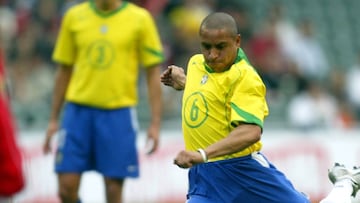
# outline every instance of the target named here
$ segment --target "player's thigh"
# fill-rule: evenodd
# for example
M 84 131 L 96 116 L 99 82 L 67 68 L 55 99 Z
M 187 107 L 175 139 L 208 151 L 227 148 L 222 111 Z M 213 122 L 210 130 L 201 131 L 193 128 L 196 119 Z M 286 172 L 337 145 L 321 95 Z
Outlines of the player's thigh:
M 138 160 L 136 146 L 136 134 L 137 130 L 134 123 L 135 121 L 132 108 L 123 108 L 118 110 L 104 111 L 100 112 L 96 117 L 94 144 L 95 150 L 96 170 L 100 172 L 107 177 L 123 178 L 128 176 L 137 177 L 139 172 L 138 169 Z
M 122 191 L 124 183 L 124 179 L 118 179 L 106 177 L 105 176 L 104 180 L 106 192 L 108 194 L 118 194 L 120 195 Z
M 92 109 L 88 107 L 75 104 L 71 103 L 67 103 L 64 109 L 64 113 L 61 128 L 59 132 L 58 139 L 58 145 L 56 155 L 55 164 L 55 168 L 57 173 L 69 172 L 80 173 L 87 170 L 92 169 L 92 142 L 91 138 L 92 132 L 92 122 L 88 120 L 91 116 Z

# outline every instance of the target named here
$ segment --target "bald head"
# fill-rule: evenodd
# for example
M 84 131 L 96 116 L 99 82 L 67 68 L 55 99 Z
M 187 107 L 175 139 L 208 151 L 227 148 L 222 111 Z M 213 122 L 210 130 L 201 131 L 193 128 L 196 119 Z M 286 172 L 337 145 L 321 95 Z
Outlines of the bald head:
M 200 32 L 200 36 L 203 30 L 216 29 L 222 29 L 227 30 L 230 35 L 235 36 L 238 34 L 237 25 L 233 17 L 230 15 L 226 13 L 221 12 L 217 12 L 209 15 L 202 21 L 199 32 Z

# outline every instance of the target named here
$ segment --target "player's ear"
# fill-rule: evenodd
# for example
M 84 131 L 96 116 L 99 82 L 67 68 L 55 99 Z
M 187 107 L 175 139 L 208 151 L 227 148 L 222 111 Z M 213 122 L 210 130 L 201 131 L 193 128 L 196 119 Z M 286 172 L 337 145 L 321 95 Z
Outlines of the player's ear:
M 239 34 L 237 34 L 236 37 L 235 41 L 236 39 L 236 43 L 237 47 L 240 47 L 241 45 L 241 35 Z

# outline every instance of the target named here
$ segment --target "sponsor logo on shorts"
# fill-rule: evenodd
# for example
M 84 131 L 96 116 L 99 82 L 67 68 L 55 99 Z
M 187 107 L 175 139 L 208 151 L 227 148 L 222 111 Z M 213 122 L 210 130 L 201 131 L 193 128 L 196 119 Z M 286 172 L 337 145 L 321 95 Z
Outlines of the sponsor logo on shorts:
M 131 173 L 132 173 L 137 171 L 137 166 L 133 165 L 130 165 L 127 167 L 127 171 Z

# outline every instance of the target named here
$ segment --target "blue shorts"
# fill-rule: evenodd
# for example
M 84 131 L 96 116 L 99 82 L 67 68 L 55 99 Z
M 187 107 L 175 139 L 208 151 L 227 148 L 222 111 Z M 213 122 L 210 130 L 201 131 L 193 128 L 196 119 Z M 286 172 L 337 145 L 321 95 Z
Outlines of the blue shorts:
M 260 153 L 252 153 L 254 154 L 243 157 L 227 160 L 212 162 L 197 165 L 189 169 L 189 189 L 187 197 L 187 203 L 217 203 L 221 202 L 232 203 L 282 203 L 286 202 L 297 203 L 310 203 L 307 197 L 296 190 L 288 179 L 278 170 Z
M 59 132 L 59 138 L 58 147 L 55 160 L 55 171 L 58 173 L 81 173 L 90 170 L 95 170 L 107 177 L 122 179 L 126 177 L 139 177 L 138 156 L 136 148 L 136 143 L 137 123 L 134 108 L 124 108 L 112 110 L 106 110 L 79 105 L 72 103 L 67 103 L 64 110 L 63 120 L 61 128 Z

